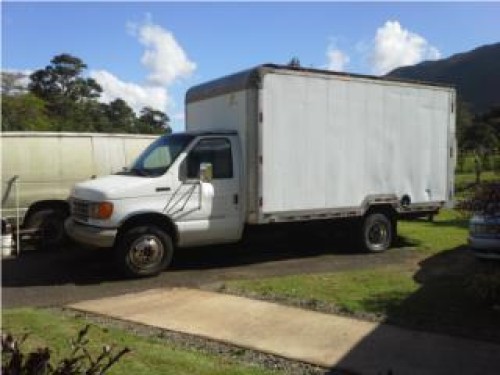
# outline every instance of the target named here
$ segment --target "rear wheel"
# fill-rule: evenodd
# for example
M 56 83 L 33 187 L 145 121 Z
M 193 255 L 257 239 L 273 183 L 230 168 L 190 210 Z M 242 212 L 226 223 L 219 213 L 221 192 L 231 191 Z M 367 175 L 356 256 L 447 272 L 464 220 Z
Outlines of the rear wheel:
M 48 208 L 36 211 L 27 218 L 25 227 L 29 229 L 37 229 L 37 239 L 34 246 L 41 250 L 57 250 L 68 241 L 64 226 L 64 222 L 68 215 L 61 210 Z
M 385 213 L 369 213 L 364 219 L 361 232 L 362 238 L 362 244 L 366 251 L 371 252 L 382 252 L 388 249 L 393 241 L 395 233 L 394 232 L 395 226 L 391 219 Z
M 171 262 L 173 255 L 173 244 L 170 236 L 158 227 L 151 225 L 140 226 L 134 227 L 125 232 L 119 241 L 115 250 L 115 258 L 119 267 L 124 274 L 130 277 L 144 277 L 156 275 L 168 267 Z

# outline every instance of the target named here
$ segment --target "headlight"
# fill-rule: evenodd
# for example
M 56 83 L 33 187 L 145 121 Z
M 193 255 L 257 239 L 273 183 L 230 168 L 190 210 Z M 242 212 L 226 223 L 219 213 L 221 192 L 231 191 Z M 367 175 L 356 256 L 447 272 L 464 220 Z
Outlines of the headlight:
M 110 202 L 98 202 L 100 203 L 95 203 L 91 204 L 89 212 L 89 216 L 93 218 L 102 219 L 106 219 L 110 218 L 113 212 L 113 204 Z

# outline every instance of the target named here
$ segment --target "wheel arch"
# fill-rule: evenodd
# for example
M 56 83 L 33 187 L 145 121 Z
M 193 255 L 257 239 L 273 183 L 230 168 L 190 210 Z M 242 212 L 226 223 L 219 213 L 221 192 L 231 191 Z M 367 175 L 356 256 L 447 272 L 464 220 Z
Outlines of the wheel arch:
M 171 218 L 165 215 L 155 212 L 143 212 L 145 213 L 136 214 L 127 218 L 123 221 L 119 227 L 118 232 L 117 238 L 114 243 L 118 242 L 122 235 L 132 228 L 141 225 L 145 225 L 152 224 L 156 225 L 160 228 L 165 230 L 171 237 L 175 246 L 178 242 L 179 238 L 178 228 Z
M 365 217 L 371 214 L 376 213 L 380 213 L 384 214 L 392 221 L 396 221 L 398 216 L 398 212 L 392 204 L 370 204 L 367 208 L 364 214 Z
M 38 201 L 30 205 L 24 217 L 23 221 L 23 225 L 26 225 L 27 221 L 34 213 L 45 210 L 57 210 L 63 212 L 65 216 L 69 216 L 70 212 L 70 207 L 68 202 L 64 200 L 45 200 L 41 201 Z

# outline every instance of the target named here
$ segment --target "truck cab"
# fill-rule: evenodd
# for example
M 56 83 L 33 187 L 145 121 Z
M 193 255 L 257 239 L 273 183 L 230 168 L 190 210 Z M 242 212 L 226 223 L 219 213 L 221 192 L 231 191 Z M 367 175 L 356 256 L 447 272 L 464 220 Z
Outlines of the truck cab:
M 194 246 L 238 241 L 243 233 L 245 204 L 242 180 L 243 173 L 240 141 L 236 131 L 210 131 L 206 132 L 188 132 L 161 136 L 146 149 L 129 168 L 117 174 L 91 180 L 75 185 L 70 196 L 71 217 L 65 223 L 67 234 L 78 242 L 97 247 L 115 247 L 117 260 L 123 271 L 130 276 L 148 276 L 156 274 L 168 266 L 172 258 L 174 247 Z

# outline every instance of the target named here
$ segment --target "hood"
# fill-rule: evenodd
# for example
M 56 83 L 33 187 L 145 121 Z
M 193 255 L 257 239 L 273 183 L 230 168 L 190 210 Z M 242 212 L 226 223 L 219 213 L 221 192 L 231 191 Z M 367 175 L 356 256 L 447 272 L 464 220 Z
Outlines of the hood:
M 78 183 L 72 188 L 71 196 L 79 199 L 93 201 L 100 201 L 121 199 L 130 198 L 135 198 L 143 196 L 150 196 L 155 194 L 155 188 L 157 187 L 159 178 L 163 180 L 167 177 L 163 176 L 153 178 L 125 175 L 110 175 L 103 177 Z

